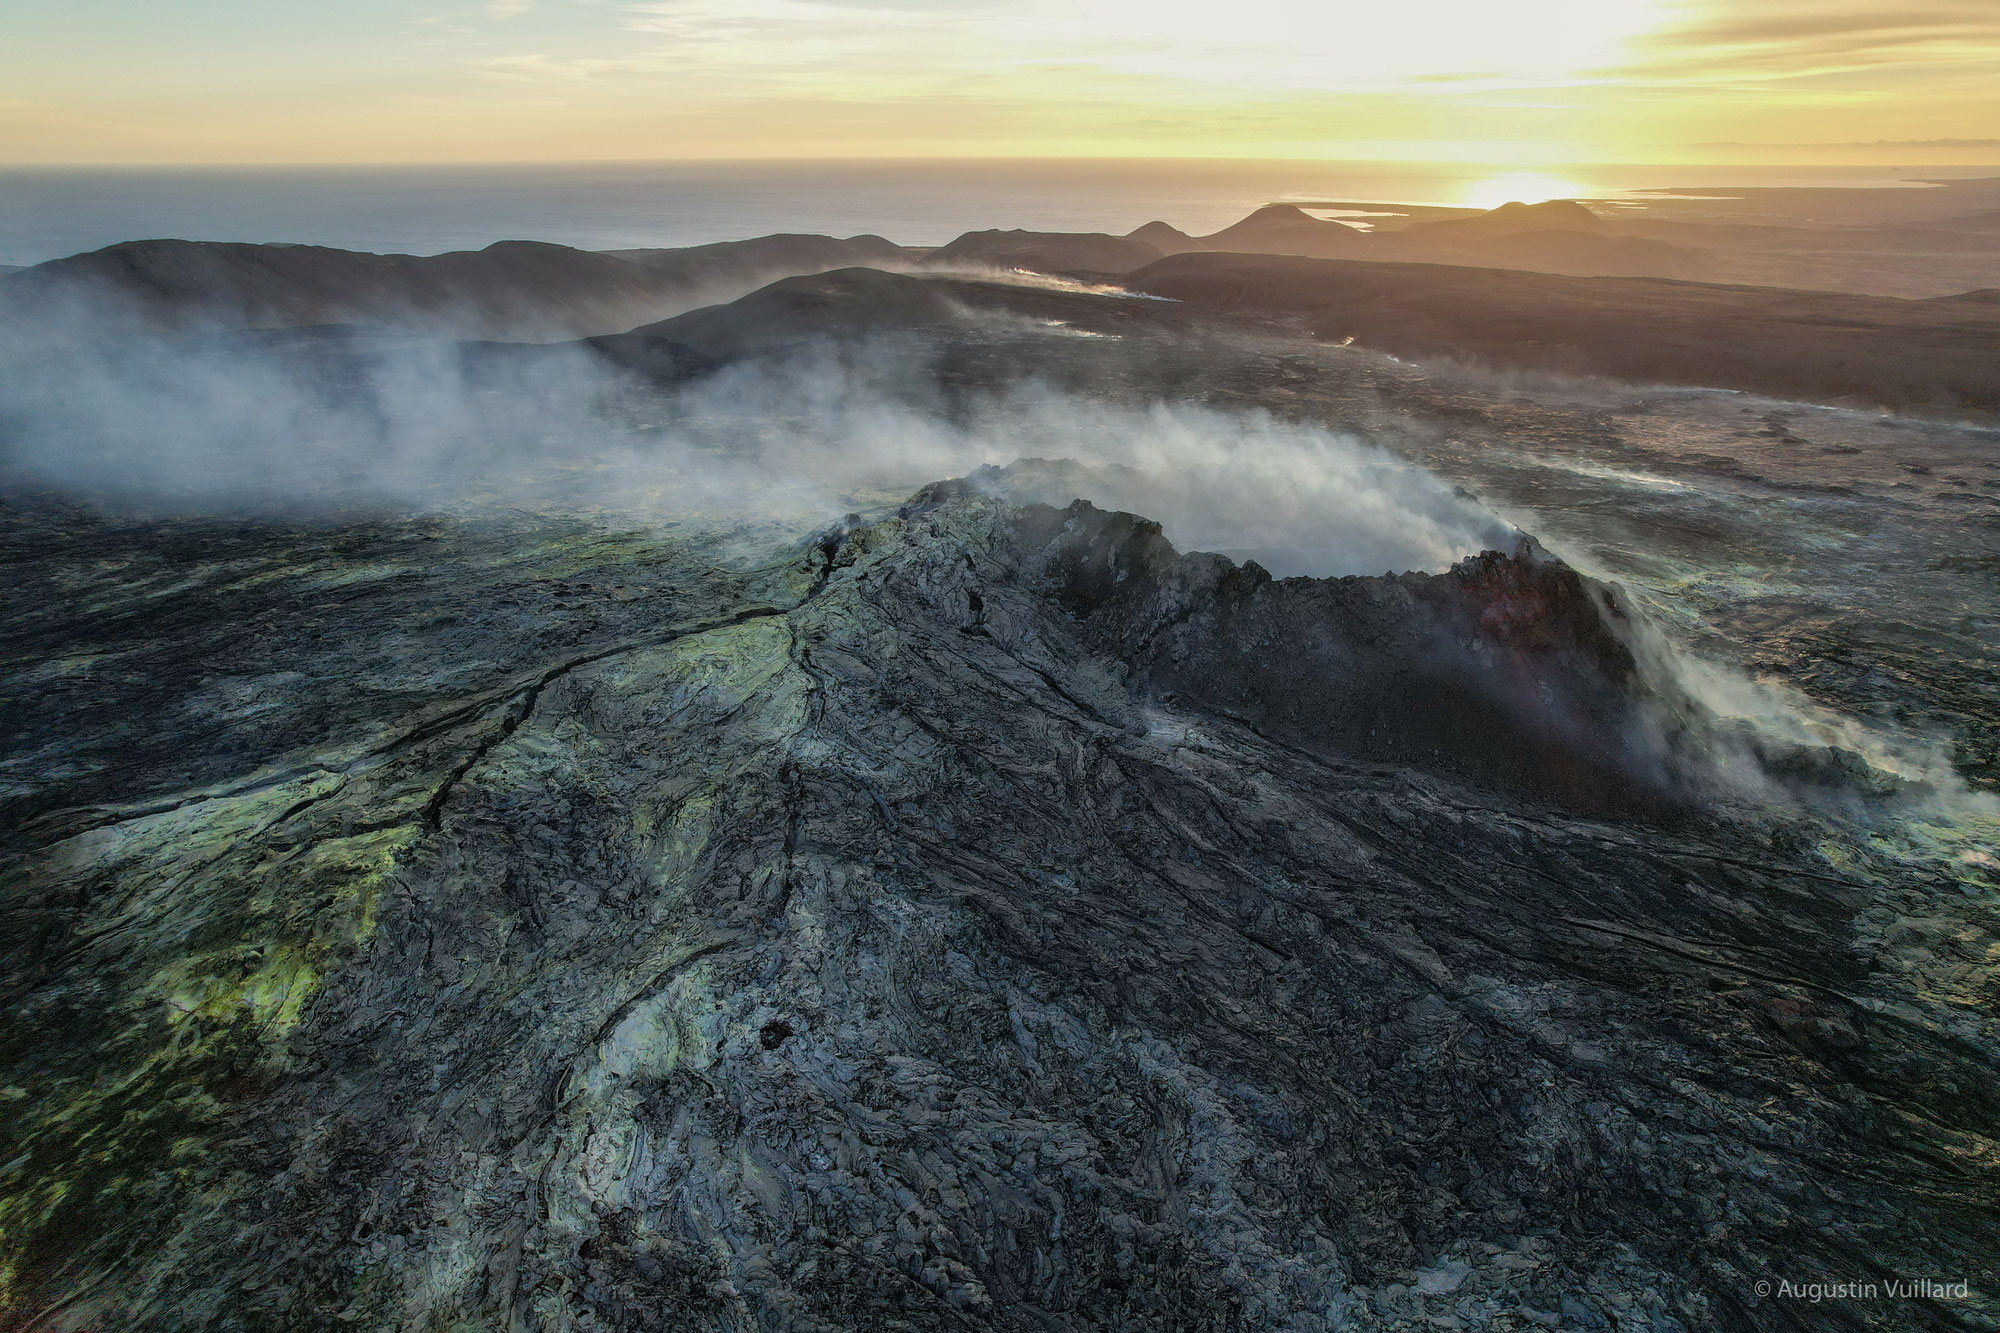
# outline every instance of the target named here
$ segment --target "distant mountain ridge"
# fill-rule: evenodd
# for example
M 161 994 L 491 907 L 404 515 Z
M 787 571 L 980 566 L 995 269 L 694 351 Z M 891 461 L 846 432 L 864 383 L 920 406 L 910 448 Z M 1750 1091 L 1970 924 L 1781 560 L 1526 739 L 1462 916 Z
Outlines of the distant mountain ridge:
M 1295 204 L 1272 204 L 1259 209 L 1238 223 L 1205 237 L 1193 237 L 1157 220 L 1134 230 L 1127 239 L 1141 240 L 1166 254 L 1209 252 L 1290 255 L 1311 258 L 1433 263 L 1512 268 L 1585 276 L 1654 276 L 1684 278 L 1700 277 L 1705 263 L 1700 252 L 1660 241 L 1616 234 L 1587 207 L 1571 199 L 1529 205 L 1516 202 L 1473 216 L 1415 223 L 1399 231 L 1364 231 L 1336 220 L 1318 218 Z
M 1265 205 L 1233 225 L 1206 236 L 1194 237 L 1162 221 L 1149 222 L 1120 238 L 1106 234 L 990 230 L 967 232 L 921 261 L 928 268 L 995 266 L 1056 273 L 1128 273 L 1173 253 L 1208 252 L 1296 255 L 1301 257 L 1435 262 L 1508 267 L 1581 275 L 1695 277 L 1702 270 L 1699 253 L 1661 241 L 1613 234 L 1608 225 L 1587 207 L 1571 199 L 1534 204 L 1512 203 L 1469 217 L 1420 222 L 1396 232 L 1369 232 L 1283 202 Z
M 1130 271 L 1163 257 L 1166 251 L 1133 237 L 1118 237 L 1102 233 L 1062 233 L 991 229 L 966 233 L 922 259 L 922 267 L 937 269 L 992 267 L 1029 269 L 1044 272 L 1082 272 L 1114 274 Z
M 1298 317 L 1318 337 L 1409 357 L 1445 357 L 1505 368 L 1602 377 L 1628 382 L 1725 388 L 1805 401 L 2000 414 L 2000 384 L 1991 371 L 2000 361 L 2000 302 L 1985 291 L 1919 300 L 1633 277 L 1579 277 L 1498 269 L 1205 253 L 1173 256 L 1123 279 L 1130 289 L 1173 298 L 1192 311 L 1281 313 Z
M 866 268 L 853 268 L 782 280 L 732 302 L 706 307 L 632 330 L 630 336 L 694 348 L 704 355 L 723 358 L 759 353 L 827 336 L 854 338 L 874 333 L 915 331 L 956 322 L 957 310 L 940 284 L 925 279 Z
M 1416 223 L 1397 235 L 1405 238 L 1470 237 L 1506 236 L 1526 232 L 1581 232 L 1602 235 L 1609 233 L 1607 224 L 1586 206 L 1573 200 L 1564 199 L 1532 204 L 1510 202 L 1475 216 Z
M 985 337 L 1007 323 L 1173 338 L 1240 314 L 1267 324 L 1271 314 L 1296 319 L 1317 338 L 1420 360 L 1450 359 L 1498 368 L 1606 378 L 1627 383 L 1723 388 L 1803 401 L 2000 416 L 2000 388 L 1990 371 L 2000 360 L 2000 289 L 1917 300 L 1635 277 L 1583 277 L 1491 268 L 1201 252 L 1170 256 L 1120 279 L 1126 291 L 1171 298 L 1158 302 L 957 278 L 853 269 L 787 279 L 734 302 L 695 311 L 633 331 L 631 346 L 673 348 L 673 362 L 717 364 L 819 342 L 838 343 L 906 333 L 948 342 Z M 600 348 L 622 360 L 624 348 Z
M 0 293 L 0 319 L 47 320 L 73 308 L 150 328 L 272 328 L 335 324 L 357 324 L 470 338 L 555 339 L 615 333 L 697 306 L 734 298 L 782 277 L 846 266 L 895 262 L 906 252 L 880 237 L 775 236 L 682 249 L 602 253 L 531 241 L 502 241 L 481 249 L 430 256 L 384 255 L 312 246 L 159 240 L 129 242 L 35 266 L 8 278 Z
M 621 338 L 591 340 L 597 349 L 623 361 L 631 348 L 667 347 L 715 363 L 767 354 L 812 343 L 852 343 L 884 335 L 973 340 L 1041 335 L 1057 330 L 1103 336 L 1184 328 L 1182 313 L 1174 303 L 1113 298 L 1089 290 L 1039 286 L 947 272 L 895 273 L 866 268 L 853 268 L 784 279 L 730 303 L 702 308 L 634 330 Z
M 1875 223 L 1811 226 L 1598 213 L 1579 200 L 1505 204 L 1484 212 L 1413 206 L 1375 215 L 1375 229 L 1314 213 L 1366 210 L 1370 205 L 1272 203 L 1207 236 L 1194 236 L 1157 220 L 1126 234 L 988 229 L 966 232 L 940 248 L 906 247 L 875 235 L 780 234 L 687 247 L 587 251 L 535 241 L 502 241 L 479 250 L 424 256 L 355 252 L 308 245 L 141 239 L 13 271 L 0 267 L 0 330 L 34 340 L 62 327 L 66 314 L 88 314 L 104 328 L 219 331 L 347 326 L 472 340 L 543 341 L 619 336 L 689 311 L 732 301 L 785 278 L 860 268 L 967 275 L 1009 270 L 1119 278 L 1179 254 L 1216 253 L 1535 272 L 1576 277 L 1641 277 L 1918 297 L 1993 285 L 2000 268 L 2000 209 L 1892 227 Z

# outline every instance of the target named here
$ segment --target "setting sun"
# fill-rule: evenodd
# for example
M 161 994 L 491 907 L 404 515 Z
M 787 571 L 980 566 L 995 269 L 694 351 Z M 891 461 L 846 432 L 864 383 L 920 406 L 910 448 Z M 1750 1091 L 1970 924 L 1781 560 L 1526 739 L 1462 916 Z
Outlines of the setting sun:
M 1452 201 L 1472 208 L 1491 209 L 1510 202 L 1539 203 L 1555 199 L 1572 198 L 1587 192 L 1576 180 L 1551 175 L 1528 173 L 1508 173 L 1471 182 L 1463 190 L 1459 198 Z

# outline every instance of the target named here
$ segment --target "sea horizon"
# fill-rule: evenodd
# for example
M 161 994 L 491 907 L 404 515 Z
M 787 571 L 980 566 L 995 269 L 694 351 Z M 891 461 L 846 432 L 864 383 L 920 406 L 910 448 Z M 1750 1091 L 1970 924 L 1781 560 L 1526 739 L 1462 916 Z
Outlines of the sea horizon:
M 595 250 L 695 245 L 780 232 L 881 235 L 907 245 L 940 245 L 967 230 L 994 228 L 1122 233 L 1158 219 L 1197 235 L 1227 225 L 1263 204 L 1301 200 L 1488 208 L 1513 198 L 1631 199 L 1657 190 L 1787 188 L 1911 188 L 1933 181 L 2000 176 L 2000 164 L 1539 164 L 1190 158 L 854 158 L 833 160 L 717 159 L 466 164 L 146 165 L 30 164 L 0 166 L 0 265 L 25 266 L 130 240 L 161 239 L 305 244 L 379 253 L 433 254 L 524 238 Z

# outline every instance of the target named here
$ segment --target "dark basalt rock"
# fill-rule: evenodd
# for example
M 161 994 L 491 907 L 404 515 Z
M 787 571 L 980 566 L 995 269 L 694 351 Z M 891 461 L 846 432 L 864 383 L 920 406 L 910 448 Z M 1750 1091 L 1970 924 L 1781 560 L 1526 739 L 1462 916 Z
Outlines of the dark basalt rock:
M 1172 692 L 1199 707 L 1230 713 L 1284 738 L 1355 758 L 1406 764 L 1599 809 L 1661 799 L 1666 776 L 1644 756 L 1632 756 L 1633 696 L 1641 688 L 1632 654 L 1614 630 L 1624 616 L 1614 589 L 1593 585 L 1525 540 L 1517 554 L 1483 553 L 1440 575 L 1275 580 L 1253 562 L 1240 565 L 1215 555 L 1181 556 L 1167 543 L 1158 524 L 1127 514 L 1107 514 L 1079 501 L 1062 512 L 1038 506 L 1025 510 L 1017 528 L 1026 546 L 1041 547 L 1039 570 L 1050 593 L 1096 645 L 1130 665 L 1152 689 Z
M 1961 1009 L 1871 952 L 1871 914 L 1930 892 L 1851 841 L 1837 863 L 1751 823 L 1582 819 L 1494 766 L 1518 728 L 1511 672 L 1600 739 L 1634 679 L 1599 588 L 1533 553 L 1483 556 L 1438 577 L 1278 582 L 1215 557 L 1181 556 L 1131 514 L 1007 507 L 960 483 L 933 487 L 895 517 L 837 525 L 770 568 L 729 575 L 692 548 L 592 548 L 588 573 L 558 561 L 562 589 L 644 584 L 644 598 L 554 603 L 540 639 L 400 612 L 416 594 L 392 577 L 361 585 L 341 639 L 313 647 L 267 578 L 245 585 L 300 678 L 264 726 L 289 746 L 200 789 L 120 789 L 104 774 L 35 824 L 6 868 L 0 1151 L 9 1328 L 1053 1329 L 1766 1328 L 1921 1324 L 1929 1306 L 1813 1307 L 1754 1297 L 1758 1277 L 1861 1272 L 1963 1274 L 1991 1315 L 1998 1069 Z M 489 674 L 430 678 L 387 718 L 388 643 L 411 664 L 490 659 Z M 127 663 L 167 684 L 208 648 L 192 631 L 182 649 Z M 340 692 L 368 661 L 374 712 Z M 62 736 L 84 704 L 59 700 L 42 725 Z M 1371 716 L 1390 764 L 1356 761 Z M 163 733 L 178 712 L 99 721 Z

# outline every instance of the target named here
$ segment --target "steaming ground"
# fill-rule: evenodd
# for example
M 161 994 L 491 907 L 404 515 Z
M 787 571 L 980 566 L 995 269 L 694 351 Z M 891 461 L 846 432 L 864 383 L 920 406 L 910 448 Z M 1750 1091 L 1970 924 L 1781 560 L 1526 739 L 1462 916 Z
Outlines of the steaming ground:
M 1931 1326 L 1994 1315 L 1996 739 L 2000 739 L 2000 457 L 1994 433 L 1690 390 L 1659 391 L 1412 365 L 1067 284 L 955 284 L 922 326 L 830 344 L 696 347 L 462 345 L 346 331 L 34 348 L 0 383 L 9 934 L 7 1097 L 26 1109 L 0 1150 L 5 1317 L 33 1328 L 151 1319 L 155 1326 L 917 1327 L 1692 1327 Z M 1966 1277 L 1963 1305 L 1800 1312 L 1745 1294 L 1782 1265 Z M 1429 571 L 1532 537 L 1607 589 L 1525 556 L 1425 578 L 1283 583 L 1166 550 L 1121 508 L 1157 520 L 1171 543 L 1310 578 Z
M 1525 531 L 1585 572 L 1620 583 L 1644 610 L 1648 660 L 1698 704 L 1781 746 L 1833 747 L 1867 757 L 1879 774 L 1983 823 L 2000 769 L 2000 628 L 1987 608 L 2000 556 L 2000 456 L 1993 431 L 1691 389 L 1652 390 L 1402 360 L 1181 320 L 1172 302 L 1136 301 L 1112 286 L 1000 271 L 917 281 L 877 276 L 923 325 L 825 341 L 790 337 L 745 355 L 675 345 L 636 362 L 596 344 L 456 343 L 350 328 L 101 340 L 87 317 L 51 322 L 58 335 L 7 346 L 18 372 L 0 384 L 0 466 L 31 541 L 41 496 L 64 496 L 111 514 L 407 524 L 432 514 L 503 529 L 525 517 L 694 536 L 730 564 L 753 564 L 848 513 L 882 514 L 930 479 L 967 475 L 1007 501 L 1062 504 L 1075 497 L 1153 517 L 1182 550 L 1214 550 L 1286 578 L 1440 570 L 1483 549 L 1511 550 Z M 1738 797 L 1790 800 L 1755 759 L 1736 764 Z
M 1156 516 L 1181 545 L 1257 558 L 1279 576 L 1443 569 L 1467 554 L 1512 544 L 1517 535 L 1488 511 L 1417 466 L 1365 440 L 1250 410 L 1220 411 L 1189 403 L 1112 404 L 1034 381 L 949 403 L 927 379 L 879 371 L 911 362 L 913 347 L 892 337 L 837 351 L 808 351 L 723 369 L 664 395 L 580 346 L 542 350 L 349 335 L 298 340 L 156 340 L 142 347 L 87 348 L 11 380 L 0 401 L 13 487 L 45 486 L 123 507 L 246 514 L 365 507 L 467 513 L 513 506 L 664 523 L 772 521 L 816 527 L 852 509 L 896 503 L 925 482 L 1031 456 L 1076 460 L 1074 495 Z M 1024 337 L 1060 336 L 1050 326 L 1022 324 Z
M 1840 737 L 1910 775 L 1989 789 L 2000 772 L 1991 583 L 2000 560 L 2000 455 L 1993 432 L 1696 390 L 1647 390 L 1405 364 L 1359 351 L 1185 332 L 1079 347 L 1059 320 L 955 308 L 965 321 L 947 337 L 879 333 L 854 343 L 786 348 L 662 382 L 577 344 L 538 348 L 448 343 L 352 330 L 56 345 L 0 386 L 5 465 L 15 492 L 49 488 L 123 511 L 373 518 L 401 513 L 586 515 L 607 524 L 715 531 L 745 559 L 848 513 L 893 506 L 925 482 L 1036 457 L 1081 465 L 1010 482 L 1011 498 L 1060 502 L 1072 495 L 1157 518 L 1176 545 L 1253 560 L 1280 577 L 1432 571 L 1530 532 L 1580 568 L 1628 586 L 1682 659 L 1701 699 L 1791 736 Z M 1113 288 L 1003 273 L 1004 285 L 1128 305 Z

